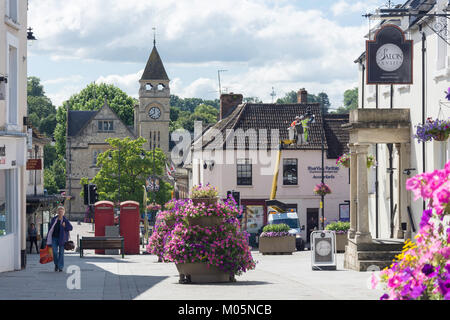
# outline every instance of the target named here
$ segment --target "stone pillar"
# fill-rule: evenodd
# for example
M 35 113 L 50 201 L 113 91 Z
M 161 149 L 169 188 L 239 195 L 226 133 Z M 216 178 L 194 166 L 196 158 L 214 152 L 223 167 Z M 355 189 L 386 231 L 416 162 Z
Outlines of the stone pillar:
M 357 177 L 358 181 L 357 194 L 357 230 L 355 238 L 357 244 L 360 243 L 370 243 L 372 240 L 369 227 L 368 200 L 368 180 L 367 157 L 369 145 L 360 145 L 356 145 L 357 159 Z
M 357 161 L 356 152 L 354 144 L 349 144 L 350 154 L 350 228 L 348 234 L 348 239 L 354 239 L 357 229 Z
M 404 204 L 403 189 L 406 188 L 403 177 L 403 170 L 404 170 L 402 158 L 403 158 L 401 144 L 396 142 L 395 149 L 397 154 L 398 162 L 397 178 L 398 182 L 397 194 L 398 202 L 397 207 L 398 209 L 395 224 L 395 230 L 394 234 L 395 238 L 399 239 L 403 239 L 404 236 L 402 228 L 402 214 L 405 209 Z

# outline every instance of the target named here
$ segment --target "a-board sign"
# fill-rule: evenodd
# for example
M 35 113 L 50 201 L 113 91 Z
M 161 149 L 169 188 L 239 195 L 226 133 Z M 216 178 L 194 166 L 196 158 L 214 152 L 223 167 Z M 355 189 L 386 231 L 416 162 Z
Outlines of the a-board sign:
M 335 232 L 328 230 L 323 230 L 319 231 L 313 231 L 310 238 L 311 244 L 311 262 L 313 270 L 336 270 L 336 243 Z

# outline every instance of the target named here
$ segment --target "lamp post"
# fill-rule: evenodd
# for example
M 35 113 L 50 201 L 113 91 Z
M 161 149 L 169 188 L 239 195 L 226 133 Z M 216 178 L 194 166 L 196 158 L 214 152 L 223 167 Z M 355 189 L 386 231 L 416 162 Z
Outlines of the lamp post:
M 38 195 L 37 194 L 37 170 L 35 170 L 35 174 L 34 189 L 34 196 Z M 38 145 L 35 145 L 35 159 L 38 159 L 38 155 L 39 147 Z
M 323 186 L 324 184 L 324 134 L 322 130 L 321 135 L 321 153 L 322 161 L 321 180 Z M 326 229 L 325 228 L 324 219 L 325 221 L 324 212 L 324 200 L 325 196 L 322 192 L 321 197 L 321 205 L 322 223 L 322 230 Z

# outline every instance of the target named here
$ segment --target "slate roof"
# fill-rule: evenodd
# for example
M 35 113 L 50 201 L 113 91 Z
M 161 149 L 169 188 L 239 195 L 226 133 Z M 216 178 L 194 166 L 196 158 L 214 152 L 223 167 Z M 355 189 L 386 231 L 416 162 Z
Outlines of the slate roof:
M 337 159 L 343 154 L 348 152 L 349 135 L 348 131 L 342 129 L 342 125 L 349 123 L 349 114 L 326 114 L 324 118 L 324 126 L 326 138 L 328 144 L 327 157 L 330 159 Z
M 141 79 L 142 80 L 169 80 L 162 61 L 156 48 L 156 46 L 154 46 L 149 58 Z
M 70 111 L 69 109 L 68 120 L 68 136 L 76 136 L 83 127 L 96 115 L 98 111 Z
M 302 150 L 320 150 L 322 146 L 321 141 L 321 135 L 324 134 L 325 138 L 324 146 L 331 158 L 338 158 L 340 152 L 346 149 L 346 145 L 348 142 L 348 133 L 344 131 L 340 128 L 340 124 L 348 122 L 348 115 L 326 116 L 324 126 L 320 105 L 315 103 L 313 104 L 254 104 L 246 103 L 238 106 L 233 110 L 229 116 L 221 120 L 208 131 L 203 137 L 203 148 L 210 149 L 225 148 L 227 139 L 231 142 L 230 135 L 227 136 L 227 130 L 231 129 L 236 130 L 243 129 L 248 135 L 244 142 L 237 139 L 231 144 L 236 149 L 263 149 L 273 147 L 277 148 L 280 140 L 284 140 L 288 139 L 288 128 L 296 116 L 305 115 L 309 107 L 316 116 L 316 122 L 310 126 L 310 144 L 301 146 L 292 145 L 285 148 L 287 149 Z M 279 138 L 270 131 L 274 129 L 279 129 Z M 222 139 L 214 137 L 214 133 L 219 131 L 222 135 Z M 252 138 L 256 140 L 256 145 L 248 143 Z M 266 129 L 266 134 L 259 130 Z

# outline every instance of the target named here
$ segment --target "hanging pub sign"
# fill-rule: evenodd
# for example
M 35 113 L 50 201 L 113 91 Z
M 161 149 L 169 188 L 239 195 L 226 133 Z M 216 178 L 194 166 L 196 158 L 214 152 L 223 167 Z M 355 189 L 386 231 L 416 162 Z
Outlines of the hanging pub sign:
M 395 84 L 413 84 L 413 40 L 405 40 L 405 34 L 398 26 L 389 24 L 381 28 L 375 35 L 374 40 L 366 41 L 367 78 L 367 84 L 382 84 L 386 85 Z

